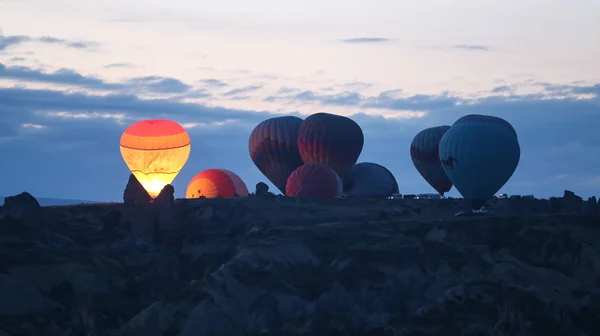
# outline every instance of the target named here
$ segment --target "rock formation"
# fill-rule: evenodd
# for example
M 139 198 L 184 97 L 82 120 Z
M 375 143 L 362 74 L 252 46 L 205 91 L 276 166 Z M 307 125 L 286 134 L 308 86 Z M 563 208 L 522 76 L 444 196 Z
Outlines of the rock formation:
M 273 194 L 269 192 L 269 188 L 267 184 L 263 182 L 258 182 L 260 183 L 256 184 L 255 195 L 258 196 L 273 196 Z
M 22 193 L 14 196 L 6 197 L 4 201 L 4 205 L 0 208 L 0 219 L 10 220 L 18 225 L 23 225 L 23 227 L 32 228 L 39 228 L 43 223 L 43 212 L 41 207 L 37 200 L 32 195 L 27 192 Z
M 461 200 L 370 200 L 340 199 L 298 202 L 289 198 L 260 198 L 170 200 L 170 196 L 158 197 L 154 203 L 133 205 L 102 204 L 39 208 L 27 194 L 11 198 L 0 210 L 0 335 L 146 335 L 194 336 L 199 335 L 400 335 L 598 335 L 600 331 L 600 216 L 590 214 L 591 203 L 566 194 L 556 200 L 494 200 L 489 203 L 490 217 L 454 217 L 454 213 L 468 205 Z M 36 212 L 37 225 L 23 219 Z M 172 218 L 170 224 L 160 224 L 160 216 Z M 171 195 L 172 186 L 163 194 Z
M 171 184 L 167 184 L 161 191 L 157 197 L 155 198 L 153 203 L 165 205 L 169 206 L 174 204 L 174 188 Z
M 123 198 L 124 204 L 130 205 L 137 204 L 145 204 L 149 203 L 152 199 L 134 175 L 135 174 L 130 174 L 126 187 L 124 191 Z

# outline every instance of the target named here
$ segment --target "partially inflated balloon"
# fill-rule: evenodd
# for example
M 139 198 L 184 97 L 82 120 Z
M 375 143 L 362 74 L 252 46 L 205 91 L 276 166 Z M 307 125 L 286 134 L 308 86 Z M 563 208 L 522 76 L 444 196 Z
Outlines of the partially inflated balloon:
M 248 191 L 247 187 L 241 178 L 231 171 L 223 169 L 208 169 L 199 173 L 193 177 L 188 185 L 186 192 L 186 198 L 195 198 L 204 197 L 209 198 L 224 197 L 228 198 L 235 197 L 244 197 L 248 196 Z
M 302 159 L 298 151 L 297 143 L 298 131 L 303 119 L 293 116 L 283 116 L 265 120 L 256 126 L 252 132 L 249 139 L 249 152 L 252 159 L 257 167 L 282 193 L 285 193 L 286 182 L 292 171 L 303 164 Z
M 286 196 L 293 197 L 326 198 L 335 198 L 341 196 L 341 181 L 338 175 L 330 168 L 324 165 L 318 164 L 306 164 L 296 169 L 290 176 L 287 182 L 286 191 Z
M 298 137 L 298 148 L 303 161 L 306 164 L 313 163 L 326 165 L 331 168 L 342 178 L 345 173 L 351 166 L 355 164 L 362 151 L 364 140 L 363 132 L 358 124 L 351 119 L 346 117 L 327 113 L 316 113 L 306 118 L 300 126 Z
M 189 156 L 191 147 L 189 135 L 181 125 L 169 120 L 145 120 L 134 123 L 123 132 L 120 141 L 120 151 L 125 162 L 134 175 L 150 196 L 156 197 L 165 185 L 170 184 L 184 166 Z
M 344 192 L 348 197 L 367 198 L 372 198 L 387 197 L 399 192 L 397 181 L 391 172 L 386 168 L 378 164 L 366 162 L 356 164 L 349 169 L 343 179 L 343 184 Z
M 428 128 L 418 133 L 411 142 L 410 151 L 411 158 L 416 168 L 423 178 L 442 196 L 451 189 L 452 183 L 447 176 L 439 159 L 439 142 L 450 127 L 446 125 L 436 127 Z
M 520 159 L 520 148 L 514 128 L 506 121 L 497 117 L 487 116 L 483 117 L 470 115 L 460 119 L 445 133 L 440 142 L 439 158 L 447 175 L 464 198 L 472 201 L 475 207 L 480 207 L 500 189 L 510 178 L 516 169 Z

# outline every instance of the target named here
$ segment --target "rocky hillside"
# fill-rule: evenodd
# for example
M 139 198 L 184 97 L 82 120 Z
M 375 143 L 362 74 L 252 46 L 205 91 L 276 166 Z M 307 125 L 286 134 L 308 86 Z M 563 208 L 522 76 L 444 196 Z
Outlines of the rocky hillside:
M 0 214 L 0 335 L 76 336 L 133 335 L 153 336 L 354 335 L 544 335 L 600 335 L 600 219 L 596 200 L 583 201 L 568 191 L 563 198 L 547 200 L 495 200 L 490 206 L 490 216 L 454 217 L 465 206 L 459 200 L 337 200 L 317 201 L 255 196 L 246 199 L 180 200 L 165 204 L 134 205 L 102 204 L 61 207 L 42 207 L 27 193 L 7 199 Z
M 84 200 L 70 199 L 48 198 L 44 198 L 36 197 L 36 199 L 41 206 L 51 206 L 68 205 L 91 204 L 97 203 L 101 203 L 102 202 Z M 7 197 L 0 197 L 0 205 L 1 207 L 4 203 L 4 199 Z

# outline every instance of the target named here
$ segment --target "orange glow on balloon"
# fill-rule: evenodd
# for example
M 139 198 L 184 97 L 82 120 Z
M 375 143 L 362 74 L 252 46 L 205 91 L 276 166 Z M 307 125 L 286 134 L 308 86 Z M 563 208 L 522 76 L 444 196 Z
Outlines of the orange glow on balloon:
M 207 169 L 194 176 L 191 180 L 186 191 L 186 198 L 197 198 L 202 197 L 211 198 L 222 197 L 226 198 L 239 197 L 248 197 L 248 191 L 247 187 L 241 178 L 231 171 L 223 169 Z
M 190 152 L 191 144 L 188 132 L 180 125 L 170 120 L 144 120 L 135 123 L 128 127 L 123 133 L 120 140 L 120 149 L 122 157 L 129 168 L 151 197 L 156 197 L 165 185 L 170 184 L 187 162 Z

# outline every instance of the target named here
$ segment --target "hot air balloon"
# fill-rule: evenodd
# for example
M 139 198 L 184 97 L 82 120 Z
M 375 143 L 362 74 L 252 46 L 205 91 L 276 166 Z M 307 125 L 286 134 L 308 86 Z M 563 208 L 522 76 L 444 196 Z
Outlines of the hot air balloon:
M 171 183 L 186 163 L 190 153 L 191 145 L 189 135 L 181 125 L 169 120 L 144 120 L 135 123 L 128 127 L 123 133 L 120 140 L 120 149 L 122 157 L 129 168 L 151 197 L 157 197 L 164 186 Z
M 351 119 L 346 117 L 327 113 L 316 113 L 306 118 L 300 126 L 298 137 L 298 148 L 303 161 L 306 164 L 312 163 L 323 164 L 331 168 L 342 178 L 346 172 L 351 166 L 355 164 L 362 150 L 364 142 L 364 138 L 363 133 L 359 125 Z
M 426 181 L 442 196 L 452 188 L 452 183 L 446 175 L 439 158 L 439 141 L 451 126 L 444 125 L 425 129 L 418 133 L 411 142 L 410 151 L 411 158 L 417 170 Z
M 344 192 L 348 197 L 367 198 L 371 198 L 388 197 L 399 192 L 398 184 L 394 176 L 387 168 L 375 163 L 365 162 L 356 164 L 349 169 L 343 179 L 343 184 Z
M 298 131 L 303 119 L 293 116 L 283 116 L 268 119 L 257 125 L 252 132 L 249 139 L 249 150 L 251 158 L 259 170 L 284 194 L 287 180 L 291 172 L 303 164 L 302 159 L 298 151 L 297 142 Z
M 520 148 L 514 128 L 506 121 L 498 117 L 470 115 L 459 119 L 444 135 L 440 141 L 439 150 L 439 158 L 448 177 L 463 197 L 473 202 L 473 209 L 478 209 L 502 187 L 510 178 L 516 169 L 520 159 Z
M 288 179 L 286 187 L 286 196 L 295 197 L 326 198 L 335 198 L 341 196 L 341 181 L 338 175 L 330 168 L 324 165 L 318 164 L 306 164 L 294 170 Z
M 231 171 L 223 169 L 208 169 L 199 173 L 193 177 L 188 185 L 186 192 L 186 198 L 195 198 L 204 197 L 209 198 L 224 197 L 228 198 L 235 197 L 244 197 L 248 196 L 248 191 L 247 187 L 241 178 Z
M 514 128 L 509 122 L 501 118 L 496 117 L 487 115 L 473 114 L 469 114 L 471 115 L 466 115 L 462 117 L 455 121 L 454 125 L 465 123 L 492 123 L 504 128 L 514 134 L 515 138 L 517 135 L 516 131 Z

